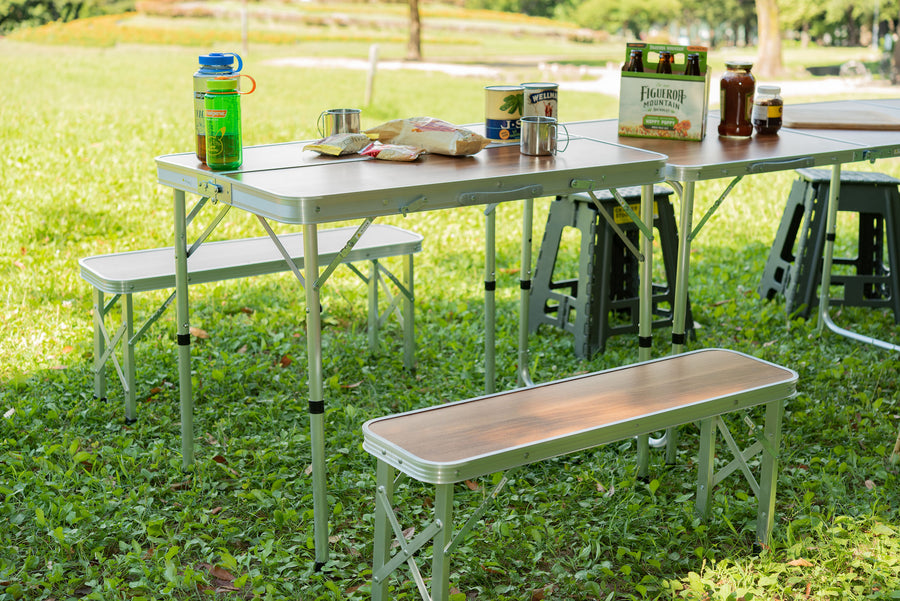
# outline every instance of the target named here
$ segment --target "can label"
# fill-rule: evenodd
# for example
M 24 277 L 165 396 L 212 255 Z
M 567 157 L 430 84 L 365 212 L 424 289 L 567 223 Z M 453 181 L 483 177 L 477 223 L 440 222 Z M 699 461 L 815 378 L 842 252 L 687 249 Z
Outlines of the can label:
M 519 86 L 487 86 L 485 89 L 486 93 L 485 116 L 485 136 L 493 142 L 518 142 L 521 137 L 521 127 L 520 120 L 522 115 L 523 99 L 523 88 Z
M 551 84 L 524 84 L 524 99 L 523 116 L 540 116 L 558 118 L 558 88 L 557 84 Z

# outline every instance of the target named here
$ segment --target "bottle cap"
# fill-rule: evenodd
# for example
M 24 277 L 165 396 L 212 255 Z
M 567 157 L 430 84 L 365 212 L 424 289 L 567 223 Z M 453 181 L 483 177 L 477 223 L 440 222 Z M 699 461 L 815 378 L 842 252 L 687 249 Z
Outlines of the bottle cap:
M 207 90 L 215 92 L 226 92 L 237 91 L 238 87 L 238 77 L 217 77 L 206 80 Z
M 224 53 L 214 52 L 208 54 L 199 56 L 199 64 L 203 66 L 209 66 L 230 67 L 236 58 L 237 62 L 237 68 L 232 70 L 238 73 L 242 68 L 242 61 L 240 56 L 235 53 Z
M 753 62 L 749 60 L 743 59 L 737 59 L 731 60 L 725 62 L 726 67 L 730 68 L 749 69 L 753 67 Z
M 761 85 L 757 87 L 757 93 L 767 95 L 779 95 L 781 90 L 780 86 L 772 85 Z

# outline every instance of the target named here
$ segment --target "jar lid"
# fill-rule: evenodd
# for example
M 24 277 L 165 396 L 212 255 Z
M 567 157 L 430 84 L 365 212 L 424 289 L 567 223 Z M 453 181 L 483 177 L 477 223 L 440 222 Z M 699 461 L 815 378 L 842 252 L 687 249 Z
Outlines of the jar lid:
M 753 67 L 753 62 L 749 60 L 743 59 L 736 59 L 724 62 L 727 68 L 732 68 L 749 69 Z
M 780 95 L 781 90 L 780 86 L 772 85 L 761 85 L 756 87 L 757 93 L 761 94 L 770 95 Z
M 217 92 L 224 92 L 237 91 L 238 87 L 238 77 L 217 77 L 206 80 L 207 90 Z

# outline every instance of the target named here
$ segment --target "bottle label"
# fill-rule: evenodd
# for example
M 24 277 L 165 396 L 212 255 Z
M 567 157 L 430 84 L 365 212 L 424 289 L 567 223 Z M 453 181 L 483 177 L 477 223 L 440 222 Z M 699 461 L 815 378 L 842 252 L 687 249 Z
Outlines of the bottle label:
M 771 105 L 757 104 L 753 106 L 752 117 L 753 121 L 764 121 L 770 119 L 779 119 L 783 117 L 783 105 Z
M 206 109 L 205 114 L 206 118 L 226 118 L 228 113 L 227 109 Z

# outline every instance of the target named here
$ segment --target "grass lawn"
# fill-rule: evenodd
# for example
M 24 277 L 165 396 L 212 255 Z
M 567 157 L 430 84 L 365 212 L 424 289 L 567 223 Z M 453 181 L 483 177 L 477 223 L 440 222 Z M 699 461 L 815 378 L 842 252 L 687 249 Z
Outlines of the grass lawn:
M 400 332 L 389 324 L 379 354 L 367 353 L 365 293 L 353 273 L 339 268 L 323 294 L 327 449 L 332 559 L 322 572 L 313 572 L 312 513 L 302 293 L 288 274 L 193 287 L 191 323 L 209 336 L 193 339 L 197 463 L 189 474 L 181 470 L 174 313 L 166 313 L 138 347 L 138 423 L 125 426 L 120 387 L 113 382 L 106 403 L 92 398 L 90 289 L 78 276 L 77 259 L 93 254 L 171 244 L 171 192 L 155 183 L 155 156 L 192 148 L 190 84 L 199 51 L 237 49 L 237 43 L 216 43 L 210 48 L 146 43 L 107 45 L 39 43 L 0 39 L 3 100 L 0 104 L 0 264 L 4 337 L 0 337 L 0 538 L 0 599 L 368 599 L 375 465 L 361 448 L 360 425 L 373 416 L 479 395 L 482 389 L 483 214 L 475 208 L 380 219 L 424 234 L 424 252 L 416 257 L 418 370 L 412 375 L 402 369 Z M 522 469 L 458 552 L 451 577 L 461 599 L 897 599 L 900 588 L 900 534 L 897 468 L 888 461 L 900 422 L 897 356 L 816 330 L 815 320 L 787 319 L 782 298 L 763 302 L 755 291 L 794 175 L 783 173 L 744 178 L 693 243 L 691 300 L 699 336 L 688 348 L 718 346 L 736 349 L 798 370 L 801 394 L 787 404 L 774 537 L 766 549 L 753 548 L 755 501 L 746 483 L 732 476 L 718 489 L 708 523 L 694 517 L 695 427 L 684 427 L 675 467 L 654 451 L 649 482 L 634 478 L 634 445 L 630 441 Z M 244 67 L 260 86 L 243 100 L 246 145 L 311 138 L 319 111 L 328 106 L 362 106 L 365 72 L 277 67 L 268 58 L 305 55 L 312 45 L 253 45 Z M 411 71 L 379 71 L 375 101 L 363 111 L 365 127 L 396 117 L 428 114 L 459 123 L 481 120 L 485 80 Z M 514 386 L 521 206 L 502 205 L 498 214 L 498 389 Z M 614 337 L 603 355 L 575 360 L 568 335 L 545 328 L 531 337 L 533 377 L 541 382 L 638 360 L 635 339 Z M 836 310 L 836 321 L 898 343 L 898 326 L 885 310 Z M 565 120 L 616 116 L 615 98 L 572 92 L 560 96 Z M 232 210 L 215 233 L 218 238 L 261 235 L 255 219 Z M 698 214 L 711 206 L 728 182 L 711 180 L 697 185 Z M 846 166 L 900 176 L 900 160 Z M 415 599 L 415 584 L 403 577 L 393 583 L 397 599 Z M 534 240 L 541 240 L 548 199 L 536 201 Z M 491 478 L 458 501 L 476 507 Z M 166 294 L 148 293 L 136 300 L 144 314 Z M 668 331 L 656 330 L 653 353 L 666 353 Z M 360 54 L 370 41 L 347 42 L 347 55 Z M 412 485 L 400 494 L 421 500 L 421 492 Z M 819 57 L 824 65 L 836 62 L 831 50 Z M 346 45 L 328 41 L 328 56 Z M 843 255 L 853 251 L 839 231 Z

